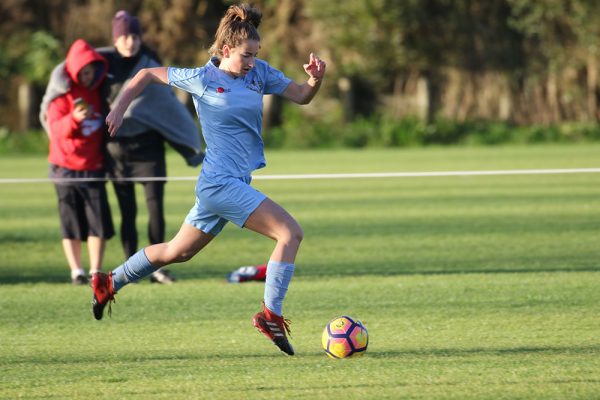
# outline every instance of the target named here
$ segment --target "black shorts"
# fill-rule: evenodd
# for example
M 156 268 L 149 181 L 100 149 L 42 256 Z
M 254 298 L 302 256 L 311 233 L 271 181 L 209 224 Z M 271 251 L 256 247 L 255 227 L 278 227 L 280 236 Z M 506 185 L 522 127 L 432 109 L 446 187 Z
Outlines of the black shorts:
M 115 234 L 105 186 L 105 182 L 94 182 L 81 185 L 54 185 L 58 196 L 58 204 L 60 216 L 60 221 L 62 237 L 66 239 L 72 239 L 85 241 L 88 236 L 95 236 L 105 239 L 110 239 Z
M 162 177 L 166 176 L 166 166 L 164 140 L 158 132 L 151 131 L 131 137 L 118 137 L 110 138 L 106 145 L 107 153 L 107 157 L 106 162 L 109 175 L 113 178 Z

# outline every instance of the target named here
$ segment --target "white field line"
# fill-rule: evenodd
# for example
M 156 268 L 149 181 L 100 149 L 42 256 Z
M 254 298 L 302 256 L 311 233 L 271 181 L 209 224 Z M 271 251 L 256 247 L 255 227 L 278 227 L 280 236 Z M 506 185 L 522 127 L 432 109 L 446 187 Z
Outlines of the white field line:
M 510 170 L 454 171 L 409 172 L 353 173 L 319 174 L 293 174 L 271 175 L 259 175 L 253 176 L 253 180 L 298 180 L 302 179 L 306 180 L 319 179 L 356 179 L 389 178 L 432 177 L 475 176 L 521 175 L 577 174 L 588 173 L 600 173 L 600 168 L 574 168 L 572 169 L 532 169 Z M 62 179 L 38 178 L 0 178 L 0 184 L 46 183 L 61 183 L 84 182 L 108 181 L 111 179 L 105 178 L 84 178 Z M 122 182 L 133 181 L 139 182 L 158 181 L 193 181 L 197 180 L 197 176 L 180 177 L 170 177 L 123 178 L 118 180 Z

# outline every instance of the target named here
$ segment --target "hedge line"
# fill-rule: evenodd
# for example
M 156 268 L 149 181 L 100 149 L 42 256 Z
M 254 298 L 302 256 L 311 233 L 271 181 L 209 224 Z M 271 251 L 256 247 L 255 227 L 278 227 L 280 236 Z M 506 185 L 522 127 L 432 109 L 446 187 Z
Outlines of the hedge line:
M 284 118 L 284 123 L 280 126 L 266 130 L 264 134 L 265 145 L 269 148 L 334 148 L 347 147 L 352 148 L 375 147 L 415 147 L 433 145 L 482 145 L 587 142 L 600 140 L 600 123 L 570 123 L 546 126 L 537 125 L 531 126 L 516 126 L 508 123 L 483 121 L 458 122 L 441 119 L 431 124 L 426 124 L 416 118 L 395 119 L 384 117 L 358 118 L 352 122 L 345 123 L 323 120 L 309 121 L 305 117 L 299 118 Z M 25 133 L 14 133 L 0 127 L 0 154 L 21 153 L 46 153 L 49 145 L 44 131 L 32 131 Z
M 310 121 L 292 109 L 287 109 L 281 126 L 270 129 L 265 132 L 265 142 L 268 147 L 282 148 L 349 147 L 353 148 L 370 147 L 412 147 L 432 145 L 480 145 L 545 143 L 554 142 L 579 142 L 600 140 L 600 125 L 596 123 L 566 123 L 554 125 L 542 125 L 520 126 L 504 122 L 480 121 L 460 122 L 440 119 L 428 125 L 417 118 L 394 119 L 386 116 L 360 117 L 351 122 L 343 123 L 333 120 L 329 121 L 322 119 Z

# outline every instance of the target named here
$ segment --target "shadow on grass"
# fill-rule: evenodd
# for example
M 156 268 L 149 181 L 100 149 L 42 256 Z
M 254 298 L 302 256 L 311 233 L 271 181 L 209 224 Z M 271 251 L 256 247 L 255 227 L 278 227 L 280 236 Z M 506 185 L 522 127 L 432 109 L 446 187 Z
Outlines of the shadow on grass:
M 116 361 L 120 364 L 129 363 L 146 363 L 177 361 L 209 361 L 211 360 L 221 362 L 225 360 L 254 359 L 270 359 L 276 357 L 284 357 L 278 353 L 265 353 L 261 354 L 257 353 L 223 354 L 208 353 L 200 351 L 196 353 L 187 352 L 179 354 L 175 352 L 168 354 L 153 354 L 149 351 L 143 354 L 135 353 L 122 353 L 117 356 L 113 356 L 97 354 L 75 354 L 71 356 L 55 356 L 45 357 L 37 355 L 27 356 L 19 356 L 2 360 L 0 365 L 15 364 L 27 364 L 48 365 L 64 363 L 67 364 L 86 364 L 90 363 L 95 364 L 112 363 Z
M 19 274 L 12 271 L 0 271 L 0 286 L 8 284 L 31 284 L 40 283 L 61 284 L 70 283 L 70 275 L 68 269 L 65 268 L 64 272 L 58 272 L 40 271 L 38 275 L 32 271 L 26 271 L 25 273 Z
M 480 269 L 474 268 L 420 269 L 392 271 L 388 268 L 372 268 L 365 270 L 350 266 L 344 271 L 337 270 L 329 271 L 325 268 L 314 267 L 309 270 L 303 269 L 297 272 L 296 277 L 304 279 L 319 279 L 370 276 L 403 276 L 426 275 L 453 275 L 476 274 L 510 274 L 533 273 L 567 273 L 590 272 L 600 272 L 600 268 L 596 266 L 576 266 L 568 268 L 562 268 L 558 266 L 554 268 L 484 268 Z M 25 271 L 5 270 L 0 270 L 0 286 L 8 284 L 34 284 L 38 283 L 59 284 L 71 284 L 68 270 L 57 269 L 36 271 L 30 269 Z M 204 280 L 225 279 L 226 273 L 217 269 L 197 268 L 183 268 L 179 270 L 174 267 L 173 272 L 179 280 Z
M 385 359 L 403 357 L 456 357 L 483 356 L 494 356 L 534 354 L 543 354 L 555 356 L 558 355 L 578 354 L 596 354 L 600 353 L 600 345 L 591 345 L 587 346 L 526 346 L 507 348 L 487 348 L 483 347 L 475 348 L 445 348 L 395 350 L 382 352 L 372 351 L 368 351 L 369 357 Z
M 590 345 L 588 346 L 530 346 L 499 348 L 444 348 L 387 350 L 383 352 L 369 350 L 360 360 L 372 358 L 386 360 L 420 358 L 426 357 L 431 358 L 493 356 L 517 356 L 531 354 L 554 356 L 565 355 L 600 355 L 600 345 Z M 248 359 L 268 359 L 285 356 L 277 352 L 269 353 L 242 353 L 230 354 L 199 352 L 195 353 L 188 351 L 181 353 L 175 351 L 169 354 L 148 352 L 143 354 L 135 353 L 121 353 L 118 357 L 119 364 L 130 363 L 149 363 L 175 361 L 216 361 Z M 114 361 L 113 357 L 100 354 L 90 354 L 86 355 L 77 353 L 71 356 L 52 356 L 46 357 L 38 355 L 26 356 L 19 356 L 3 360 L 1 364 L 26 364 L 47 365 L 64 363 L 71 364 L 105 363 Z M 311 357 L 323 358 L 324 353 L 320 351 L 298 353 L 294 358 Z

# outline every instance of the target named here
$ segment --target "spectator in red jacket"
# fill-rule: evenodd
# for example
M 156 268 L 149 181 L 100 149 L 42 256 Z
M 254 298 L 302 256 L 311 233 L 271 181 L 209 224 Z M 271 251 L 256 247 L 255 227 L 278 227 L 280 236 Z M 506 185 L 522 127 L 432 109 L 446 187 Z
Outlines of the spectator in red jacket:
M 103 152 L 106 130 L 104 119 L 106 115 L 107 107 L 100 94 L 99 87 L 106 75 L 109 63 L 89 44 L 80 39 L 74 42 L 68 52 L 64 66 L 64 72 L 70 80 L 70 88 L 63 94 L 53 99 L 49 105 L 46 115 L 50 141 L 49 146 L 50 177 L 54 179 L 58 201 L 63 247 L 71 272 L 72 284 L 86 284 L 88 280 L 82 266 L 81 253 L 81 241 L 87 241 L 90 275 L 101 270 L 106 240 L 115 235 L 104 180 L 104 159 Z

